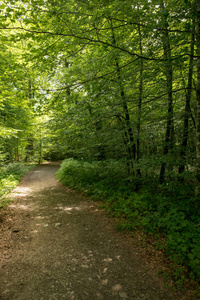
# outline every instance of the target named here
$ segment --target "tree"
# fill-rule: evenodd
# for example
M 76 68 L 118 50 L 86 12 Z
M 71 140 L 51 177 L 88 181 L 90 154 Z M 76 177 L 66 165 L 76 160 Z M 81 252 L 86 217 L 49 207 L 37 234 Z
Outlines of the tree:
M 168 19 L 168 13 L 166 9 L 165 11 L 165 6 L 163 0 L 161 0 L 160 3 L 162 19 L 163 33 L 162 39 L 164 55 L 165 66 L 166 86 L 168 101 L 167 123 L 165 137 L 165 142 L 164 146 L 163 155 L 166 156 L 170 150 L 174 149 L 173 148 L 174 139 L 173 108 L 173 94 L 172 89 L 173 77 L 172 64 L 171 49 L 169 37 L 169 33 L 168 26 L 169 28 L 167 17 Z M 166 162 L 164 161 L 161 166 L 160 174 L 160 178 L 159 179 L 160 183 L 163 183 L 165 176 L 165 174 Z
M 182 173 L 188 163 L 193 163 L 191 158 L 193 154 L 195 141 L 191 120 L 196 124 L 193 87 L 198 80 L 194 62 L 193 53 L 197 47 L 194 37 L 194 29 L 191 24 L 195 20 L 191 2 L 178 2 L 173 0 L 147 1 L 96 1 L 60 0 L 58 1 L 26 1 L 5 6 L 3 15 L 8 21 L 1 20 L 3 30 L 10 33 L 10 41 L 16 41 L 16 48 L 23 50 L 17 60 L 23 68 L 21 84 L 17 88 L 22 98 L 26 96 L 29 100 L 33 114 L 49 116 L 46 141 L 48 146 L 44 152 L 50 157 L 51 148 L 53 154 L 61 152 L 63 156 L 72 155 L 90 160 L 110 158 L 123 159 L 130 178 L 135 179 L 134 175 L 147 176 L 152 168 L 161 184 L 168 177 L 166 172 Z M 34 137 L 31 142 L 34 149 L 34 140 L 37 145 L 37 137 Z M 11 84 L 11 91 L 15 88 Z
M 191 115 L 191 108 L 190 106 L 192 94 L 192 85 L 193 75 L 194 55 L 195 33 L 194 21 L 192 25 L 191 42 L 190 57 L 188 75 L 188 80 L 186 88 L 185 99 L 186 97 L 185 104 L 184 118 L 183 127 L 183 135 L 180 153 L 181 163 L 179 166 L 179 174 L 180 174 L 185 171 L 186 159 L 186 154 L 188 142 L 189 128 L 189 119 Z
M 196 2 L 196 24 L 197 22 L 196 29 L 196 45 L 197 65 L 197 85 L 196 89 L 197 107 L 196 128 L 196 176 L 199 183 L 200 181 L 200 1 L 198 0 Z

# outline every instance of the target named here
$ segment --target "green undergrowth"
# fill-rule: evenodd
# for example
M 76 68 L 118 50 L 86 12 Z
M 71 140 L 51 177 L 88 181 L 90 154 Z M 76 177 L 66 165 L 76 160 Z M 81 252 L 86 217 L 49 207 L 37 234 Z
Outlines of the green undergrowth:
M 20 180 L 28 171 L 34 167 L 34 165 L 29 165 L 18 162 L 14 162 L 6 165 L 1 165 L 0 168 L 0 208 L 4 207 L 10 203 L 10 199 L 7 196 L 11 190 L 15 187 L 16 187 Z
M 103 206 L 114 216 L 120 219 L 118 229 L 131 231 L 142 227 L 148 234 L 159 237 L 161 235 L 165 240 L 164 246 L 158 239 L 154 246 L 164 251 L 171 262 L 171 267 L 173 271 L 173 276 L 178 286 L 182 286 L 186 278 L 190 277 L 192 281 L 199 282 L 200 278 L 200 203 L 198 198 L 194 193 L 195 188 L 192 180 L 183 181 L 177 180 L 169 181 L 162 185 L 157 184 L 155 178 L 144 178 L 139 190 L 136 188 L 137 184 L 126 178 L 123 163 L 116 162 L 111 160 L 102 162 L 96 162 L 90 163 L 67 158 L 62 164 L 57 173 L 57 177 L 63 184 L 84 192 L 94 199 L 99 199 L 103 200 Z

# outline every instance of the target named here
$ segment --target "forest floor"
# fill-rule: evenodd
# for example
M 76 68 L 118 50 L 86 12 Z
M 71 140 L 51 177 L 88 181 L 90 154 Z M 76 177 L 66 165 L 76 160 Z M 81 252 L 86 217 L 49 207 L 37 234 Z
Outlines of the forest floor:
M 153 256 L 147 253 L 146 249 L 134 242 L 134 238 L 116 230 L 115 220 L 107 215 L 105 211 L 99 208 L 99 203 L 90 201 L 84 196 L 61 185 L 53 175 L 60 165 L 53 163 L 48 163 L 40 166 L 29 172 L 22 180 L 12 194 L 14 201 L 9 207 L 1 211 L 0 232 L 1 236 L 0 253 L 0 300 L 7 300 L 91 300 L 99 299 L 112 300 L 121 300 L 125 299 L 136 300 L 144 300 L 193 299 L 189 292 L 176 291 L 170 283 L 166 284 L 162 276 L 157 275 L 158 270 L 165 270 L 167 266 L 161 254 Z

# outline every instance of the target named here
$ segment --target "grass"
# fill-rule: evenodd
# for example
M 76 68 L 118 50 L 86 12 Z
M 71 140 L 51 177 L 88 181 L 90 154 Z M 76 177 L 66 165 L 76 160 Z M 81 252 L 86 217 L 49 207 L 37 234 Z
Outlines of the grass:
M 14 162 L 6 165 L 1 165 L 0 182 L 0 208 L 2 208 L 6 206 L 10 203 L 10 199 L 7 196 L 14 187 L 16 187 L 20 180 L 28 171 L 34 167 L 33 165 L 29 165 L 18 162 Z

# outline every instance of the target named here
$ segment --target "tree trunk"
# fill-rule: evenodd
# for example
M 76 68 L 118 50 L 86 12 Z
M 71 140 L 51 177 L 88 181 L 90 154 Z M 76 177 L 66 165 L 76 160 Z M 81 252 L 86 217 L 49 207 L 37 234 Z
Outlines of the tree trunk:
M 115 56 L 115 60 L 117 75 L 119 85 L 120 89 L 120 95 L 122 100 L 122 104 L 125 122 L 126 128 L 125 126 L 125 131 L 124 133 L 125 137 L 124 141 L 125 141 L 128 154 L 128 158 L 130 167 L 130 169 L 133 169 L 133 160 L 135 160 L 136 156 L 136 149 L 135 144 L 134 137 L 131 125 L 130 116 L 125 94 L 121 76 L 121 72 L 119 64 L 118 58 L 119 57 Z M 112 35 L 112 41 L 114 46 L 116 46 L 116 42 L 112 21 L 110 20 Z
M 164 58 L 165 62 L 166 80 L 167 86 L 168 102 L 167 123 L 165 137 L 165 143 L 163 151 L 164 158 L 168 154 L 170 149 L 172 150 L 173 148 L 174 131 L 173 128 L 173 98 L 172 91 L 173 73 L 172 68 L 171 51 L 169 39 L 168 24 L 167 19 L 167 15 L 164 15 L 164 11 L 165 9 L 163 1 L 161 0 L 160 5 L 162 11 L 164 16 L 163 17 L 164 27 L 163 25 L 164 30 L 163 37 L 163 42 Z M 161 166 L 159 182 L 162 184 L 165 178 L 166 166 L 166 161 L 164 161 Z
M 137 132 L 136 149 L 136 157 L 137 163 L 139 163 L 140 155 L 140 137 L 141 119 L 141 109 L 142 105 L 143 89 L 143 59 L 141 59 L 140 62 L 140 76 L 139 89 L 139 93 L 138 110 L 137 127 Z M 140 56 L 142 56 L 143 55 L 142 44 L 141 30 L 140 25 L 138 25 L 139 39 Z M 141 176 L 141 172 L 139 166 L 137 169 L 137 175 L 140 176 Z
M 193 26 L 193 30 L 191 40 L 190 60 L 189 63 L 188 81 L 186 93 L 185 111 L 184 115 L 183 134 L 183 139 L 182 141 L 180 153 L 181 163 L 179 167 L 179 174 L 183 173 L 185 169 L 186 161 L 186 155 L 188 140 L 188 132 L 189 118 L 191 115 L 190 103 L 191 99 L 192 89 L 193 66 L 194 62 L 194 45 L 195 41 L 194 24 Z
M 25 162 L 28 162 L 30 156 L 33 155 L 33 147 L 34 149 L 33 142 L 33 135 L 34 134 L 30 133 L 29 134 L 27 137 L 27 144 L 25 150 L 26 155 L 25 158 Z M 32 100 L 33 98 L 34 100 L 34 93 L 32 87 L 32 82 L 31 78 L 29 78 L 28 87 L 28 97 L 30 101 L 31 104 Z
M 196 96 L 197 107 L 196 124 L 196 177 L 199 183 L 200 183 L 200 0 L 197 0 L 196 3 L 196 19 L 197 23 L 196 36 L 196 44 L 197 64 L 197 77 Z
M 66 98 L 69 103 L 69 99 L 67 98 L 69 98 L 71 94 L 70 87 L 67 87 L 66 90 Z M 69 63 L 65 57 L 64 60 L 65 68 L 69 68 Z

